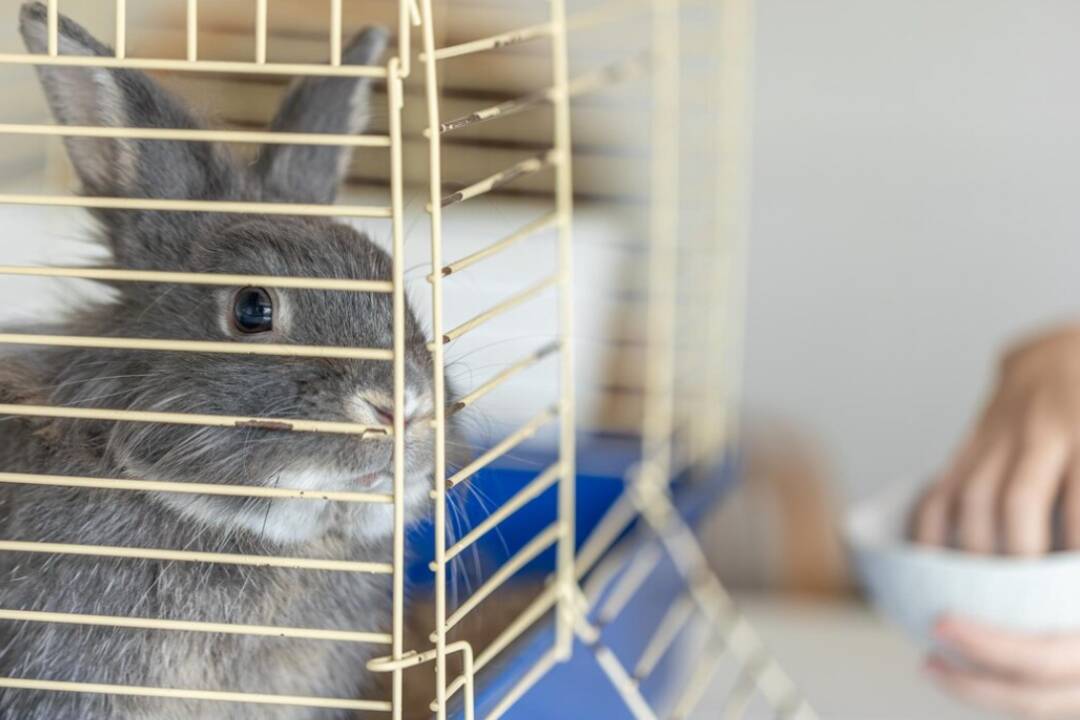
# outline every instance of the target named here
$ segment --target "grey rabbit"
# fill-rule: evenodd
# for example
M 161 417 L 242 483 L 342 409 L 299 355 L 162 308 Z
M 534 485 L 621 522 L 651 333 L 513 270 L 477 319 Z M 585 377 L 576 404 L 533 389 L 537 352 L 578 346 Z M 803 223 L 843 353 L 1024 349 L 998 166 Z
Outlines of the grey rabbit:
M 287 417 L 379 424 L 392 420 L 392 363 L 381 361 L 131 350 L 51 348 L 7 352 L 0 373 L 0 402 L 264 417 Z M 150 618 L 390 632 L 390 575 L 4 551 L 0 556 L 0 608 Z M 392 505 L 274 499 L 7 484 L 0 486 L 0 539 L 387 562 L 392 560 Z M 13 417 L 0 424 L 0 471 L 315 489 L 391 491 L 392 441 L 387 438 L 188 425 Z M 175 688 L 385 700 L 365 661 L 389 652 L 388 645 L 185 631 L 125 629 L 56 623 L 0 621 L 0 676 Z M 392 348 L 392 297 L 388 294 L 116 281 L 108 301 L 73 300 L 71 311 L 47 332 L 57 334 Z M 391 259 L 363 233 L 325 218 L 131 210 L 97 210 L 100 237 L 119 268 L 334 278 L 391 279 Z M 254 163 L 243 165 L 214 143 L 68 137 L 65 144 L 85 194 L 118 197 L 331 203 L 348 161 L 348 151 L 333 146 L 265 145 Z M 60 124 L 123 127 L 202 128 L 185 106 L 143 73 L 127 69 L 42 65 L 36 68 L 52 111 Z M 70 692 L 0 689 L 0 718 L 7 720 L 325 718 L 356 717 L 356 711 Z M 419 518 L 431 487 L 432 441 L 432 364 L 423 331 L 410 308 L 406 317 L 407 517 Z M 293 86 L 272 123 L 277 131 L 354 133 L 361 130 L 369 115 L 370 79 L 311 77 Z M 66 55 L 110 56 L 113 52 L 69 18 L 59 18 L 59 52 Z M 20 32 L 30 52 L 44 53 L 47 46 L 47 9 L 34 1 L 21 7 Z M 386 32 L 368 27 L 349 44 L 342 62 L 373 65 L 384 53 Z

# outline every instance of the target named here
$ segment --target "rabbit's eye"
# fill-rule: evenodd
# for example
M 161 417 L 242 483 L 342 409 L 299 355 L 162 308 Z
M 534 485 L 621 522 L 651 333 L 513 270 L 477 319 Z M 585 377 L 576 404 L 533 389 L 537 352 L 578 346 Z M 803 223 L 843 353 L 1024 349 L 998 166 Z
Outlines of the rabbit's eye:
M 247 287 L 238 291 L 234 297 L 233 312 L 233 321 L 237 329 L 241 332 L 250 334 L 266 332 L 272 330 L 273 312 L 273 305 L 271 297 L 267 291 L 261 288 Z

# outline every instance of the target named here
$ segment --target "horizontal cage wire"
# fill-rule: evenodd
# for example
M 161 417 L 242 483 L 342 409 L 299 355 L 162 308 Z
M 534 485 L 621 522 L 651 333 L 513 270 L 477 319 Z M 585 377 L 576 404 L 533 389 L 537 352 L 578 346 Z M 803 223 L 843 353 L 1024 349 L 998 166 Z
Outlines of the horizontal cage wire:
M 522 5 L 401 0 L 390 8 L 363 1 L 330 0 L 318 11 L 288 1 L 251 0 L 239 22 L 216 4 L 190 0 L 168 10 L 115 0 L 110 9 L 114 48 L 107 54 L 71 50 L 63 15 L 77 4 L 46 1 L 42 52 L 0 52 L 0 69 L 35 68 L 39 73 L 147 71 L 164 80 L 221 82 L 225 99 L 243 83 L 372 81 L 387 110 L 370 132 L 251 129 L 250 110 L 233 128 L 145 127 L 133 122 L 0 122 L 0 138 L 204 148 L 214 145 L 386 154 L 375 201 L 351 188 L 342 202 L 192 197 L 0 192 L 0 206 L 136 214 L 389 223 L 389 277 L 322 277 L 312 274 L 2 264 L 0 277 L 95 281 L 114 287 L 268 288 L 390 303 L 389 342 L 374 346 L 14 332 L 0 332 L 0 345 L 16 348 L 242 359 L 386 369 L 388 405 L 371 421 L 171 411 L 156 407 L 78 407 L 20 400 L 0 403 L 5 417 L 154 430 L 173 427 L 280 438 L 359 440 L 390 446 L 383 485 L 366 490 L 291 483 L 191 482 L 151 473 L 67 474 L 0 467 L 0 493 L 40 489 L 161 497 L 166 502 L 264 501 L 267 519 L 275 502 L 383 513 L 388 529 L 379 556 L 352 558 L 162 547 L 0 538 L 0 554 L 65 558 L 305 573 L 315 576 L 386 577 L 386 616 L 369 627 L 320 627 L 319 614 L 338 619 L 339 607 L 284 624 L 0 606 L 0 623 L 368 646 L 357 669 L 390 678 L 385 697 L 338 697 L 333 693 L 173 687 L 168 682 L 92 682 L 77 678 L 0 677 L 0 688 L 23 692 L 214 703 L 215 708 L 307 708 L 409 716 L 413 683 L 423 696 L 419 715 L 509 718 L 535 687 L 581 653 L 591 657 L 626 710 L 635 718 L 691 717 L 724 658 L 734 657 L 739 675 L 722 712 L 740 718 L 758 695 L 781 717 L 813 718 L 813 713 L 740 615 L 708 564 L 676 501 L 676 481 L 687 473 L 706 475 L 724 461 L 736 428 L 730 413 L 737 400 L 745 119 L 750 0 L 701 2 L 552 0 L 539 10 Z M 571 228 L 574 202 L 597 195 L 635 220 L 617 225 L 619 261 L 638 263 L 615 294 L 641 306 L 628 343 L 639 354 L 622 379 L 591 389 L 611 408 L 619 391 L 635 399 L 601 422 L 601 434 L 629 437 L 636 457 L 616 474 L 622 491 L 581 543 L 576 521 L 579 442 L 585 430 L 575 362 L 580 302 L 575 303 Z M 688 142 L 680 121 L 694 85 L 683 80 L 681 33 L 705 6 L 719 120 L 707 128 L 718 176 L 693 188 L 681 174 Z M 646 138 L 644 171 L 608 192 L 585 170 L 593 159 L 576 138 L 578 112 L 606 117 L 627 92 L 647 103 L 641 127 L 622 130 Z M 432 603 L 419 633 L 407 595 L 406 534 L 416 511 L 408 483 L 416 432 L 429 432 L 432 483 L 422 495 L 431 523 Z M 447 379 L 448 354 L 495 336 L 543 311 L 552 317 L 551 337 L 532 335 L 501 364 L 460 387 Z M 458 425 L 545 373 L 555 377 L 545 400 L 458 460 Z M 670 565 L 682 587 L 633 658 L 607 640 L 659 572 Z M 515 487 L 457 534 L 454 503 L 493 490 L 488 477 L 544 441 L 548 452 Z M 549 500 L 551 513 L 458 597 L 455 567 Z M 663 709 L 645 689 L 695 624 L 710 640 L 693 672 L 678 671 L 675 696 Z M 518 192 L 531 198 L 529 218 L 465 245 L 459 218 L 481 215 Z M 369 12 L 395 30 L 386 58 L 366 64 L 347 63 L 349 29 Z M 406 305 L 407 234 L 415 232 L 405 198 L 421 178 L 424 301 Z M 411 423 L 411 306 L 423 318 L 431 417 Z M 509 596 L 522 574 L 542 561 L 549 566 L 542 583 L 476 642 L 467 634 Z M 496 285 L 489 277 L 538 246 L 554 259 L 531 280 L 520 266 Z M 175 27 L 177 59 L 136 53 L 160 23 Z M 493 695 L 484 683 L 531 643 L 541 645 Z M 715 205 L 719 221 L 685 232 L 683 213 Z M 454 299 L 470 285 L 491 285 L 491 296 L 468 307 Z M 704 336 L 683 330 L 698 314 L 723 315 Z M 483 133 L 504 134 L 517 123 L 529 129 L 529 141 L 483 140 Z M 323 56 L 277 53 L 296 34 Z M 494 150 L 491 162 L 453 163 L 478 147 Z M 503 82 L 527 63 L 537 87 Z M 675 378 L 685 373 L 700 383 L 679 394 Z M 598 39 L 627 29 L 628 44 Z M 576 68 L 579 47 L 588 61 Z

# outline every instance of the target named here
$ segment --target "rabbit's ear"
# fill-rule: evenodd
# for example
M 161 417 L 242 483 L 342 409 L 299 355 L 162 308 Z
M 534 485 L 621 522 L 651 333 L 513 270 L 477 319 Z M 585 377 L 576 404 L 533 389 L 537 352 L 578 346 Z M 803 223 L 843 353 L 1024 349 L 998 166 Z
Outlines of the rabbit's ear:
M 371 79 L 351 77 L 310 77 L 298 83 L 289 91 L 271 125 L 272 131 L 314 133 L 356 134 L 366 126 L 370 116 Z M 267 197 L 293 202 L 332 203 L 352 155 L 350 147 L 315 145 L 274 145 L 263 146 L 255 167 L 256 173 L 261 177 Z M 371 65 L 378 62 L 386 48 L 387 34 L 382 28 L 370 27 L 357 34 L 342 54 L 342 64 Z
M 67 150 L 86 194 L 143 198 L 201 199 L 227 196 L 234 179 L 227 156 L 214 144 L 203 142 L 66 137 Z M 52 111 L 59 125 L 193 129 L 201 127 L 178 101 L 142 72 L 86 66 L 37 65 L 37 72 Z M 113 56 L 113 52 L 68 17 L 60 16 L 58 27 L 58 50 L 60 55 Z M 24 3 L 20 15 L 20 31 L 30 53 L 46 53 L 48 45 L 47 8 L 43 2 Z

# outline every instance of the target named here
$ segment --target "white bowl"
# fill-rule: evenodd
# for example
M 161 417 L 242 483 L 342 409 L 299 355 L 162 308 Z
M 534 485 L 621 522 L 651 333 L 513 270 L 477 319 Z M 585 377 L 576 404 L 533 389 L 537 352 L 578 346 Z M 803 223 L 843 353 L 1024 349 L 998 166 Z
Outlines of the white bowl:
M 1058 552 L 1034 560 L 980 555 L 913 545 L 904 538 L 909 514 L 919 490 L 918 486 L 898 487 L 855 506 L 846 518 L 845 533 L 859 575 L 874 604 L 923 643 L 931 645 L 930 630 L 935 620 L 946 612 L 1004 628 L 1033 632 L 1080 630 L 1080 552 Z

